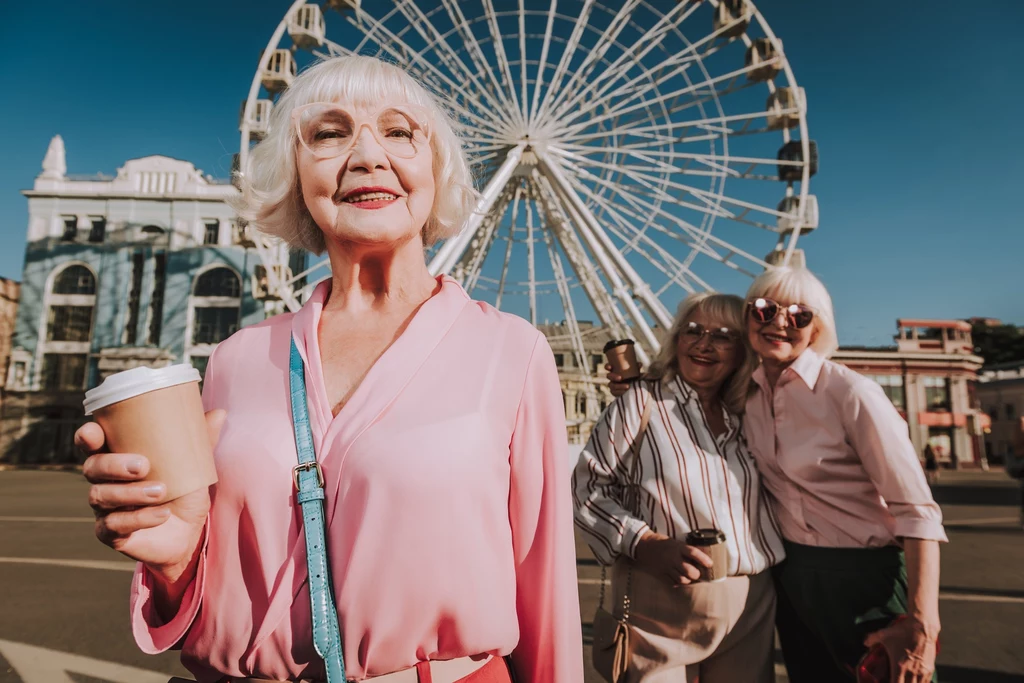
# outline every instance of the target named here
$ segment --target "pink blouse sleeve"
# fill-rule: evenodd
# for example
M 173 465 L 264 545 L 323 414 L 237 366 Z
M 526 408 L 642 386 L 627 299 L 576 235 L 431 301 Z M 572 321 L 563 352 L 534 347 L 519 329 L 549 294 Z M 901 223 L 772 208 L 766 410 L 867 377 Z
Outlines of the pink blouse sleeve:
M 572 516 L 569 463 L 564 411 L 554 358 L 545 338 L 538 336 L 528 370 L 510 447 L 511 480 L 509 510 L 517 578 L 517 611 L 521 638 L 511 656 L 518 680 L 522 683 L 574 682 L 583 680 L 582 640 Z
M 147 654 L 157 654 L 179 646 L 192 625 L 199 611 L 204 594 L 209 523 L 208 519 L 201 536 L 201 548 L 195 580 L 187 587 L 177 614 L 167 622 L 162 621 L 152 601 L 153 575 L 142 563 L 138 563 L 131 583 L 130 600 L 130 619 L 133 635 L 140 650 Z M 208 362 L 203 385 L 203 406 L 207 412 L 218 406 L 218 376 L 213 373 L 216 350 Z
M 895 520 L 894 535 L 898 538 L 913 538 L 927 540 L 948 541 L 943 528 L 941 510 L 934 500 L 926 481 L 914 447 L 909 438 L 907 425 L 879 386 L 868 380 L 861 380 L 850 386 L 842 411 L 846 435 L 861 461 L 867 473 Z
M 186 590 L 177 614 L 167 622 L 163 621 L 157 612 L 152 600 L 153 576 L 142 563 L 138 563 L 132 580 L 130 599 L 130 615 L 132 632 L 136 642 L 141 651 L 147 654 L 157 654 L 178 647 L 192 625 L 200 609 L 205 582 L 207 531 L 208 527 L 203 530 L 202 548 L 198 562 L 196 577 Z

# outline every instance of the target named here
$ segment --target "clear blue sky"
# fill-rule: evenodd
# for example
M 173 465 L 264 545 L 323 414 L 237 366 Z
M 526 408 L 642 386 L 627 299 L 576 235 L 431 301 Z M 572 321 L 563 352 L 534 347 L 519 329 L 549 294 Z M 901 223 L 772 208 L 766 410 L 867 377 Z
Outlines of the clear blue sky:
M 811 266 L 826 282 L 834 296 L 843 344 L 889 344 L 897 317 L 997 317 L 1024 325 L 1024 228 L 1020 209 L 1024 198 L 1024 92 L 1017 27 L 1024 25 L 1024 1 L 991 0 L 983 11 L 953 0 L 927 2 L 760 0 L 759 7 L 783 42 L 799 83 L 808 89 L 810 131 L 822 150 L 821 170 L 811 185 L 821 204 L 821 228 L 802 242 Z M 289 4 L 288 0 L 180 0 L 172 4 L 110 0 L 89 3 L 53 1 L 0 3 L 0 91 L 6 95 L 0 118 L 6 138 L 0 146 L 0 275 L 20 280 L 28 204 L 19 191 L 30 187 L 53 134 L 65 137 L 69 173 L 113 173 L 127 159 L 158 153 L 188 160 L 209 174 L 226 177 L 238 143 L 237 116 L 262 47 Z

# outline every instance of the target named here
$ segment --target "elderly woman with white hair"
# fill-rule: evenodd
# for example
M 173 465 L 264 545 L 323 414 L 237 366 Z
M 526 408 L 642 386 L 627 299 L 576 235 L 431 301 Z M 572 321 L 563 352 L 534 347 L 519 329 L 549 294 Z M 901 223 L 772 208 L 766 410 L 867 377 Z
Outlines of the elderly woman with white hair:
M 933 679 L 940 620 L 938 608 L 939 542 L 946 541 L 940 510 L 932 498 L 906 424 L 877 383 L 828 359 L 838 345 L 831 298 L 823 284 L 809 271 L 800 267 L 768 270 L 753 282 L 747 296 L 747 339 L 762 363 L 753 375 L 752 393 L 747 403 L 744 431 L 781 524 L 788 558 L 775 571 L 779 600 L 777 624 L 790 682 L 852 681 L 869 646 L 880 645 L 889 662 L 880 661 L 886 680 L 917 683 Z
M 210 488 L 167 502 L 163 484 L 143 481 L 149 462 L 140 455 L 103 452 L 106 434 L 92 423 L 76 435 L 81 449 L 94 453 L 85 464 L 99 539 L 139 562 L 131 588 L 131 625 L 137 644 L 149 654 L 181 646 L 183 662 L 200 681 L 330 681 L 507 683 L 512 675 L 527 683 L 582 682 L 582 658 L 564 413 L 554 357 L 544 337 L 525 321 L 471 299 L 455 280 L 428 272 L 424 248 L 457 232 L 475 202 L 467 162 L 445 112 L 427 91 L 397 67 L 365 56 L 324 61 L 301 74 L 275 105 L 268 136 L 253 150 L 241 176 L 240 215 L 297 247 L 329 255 L 332 277 L 318 285 L 302 309 L 242 330 L 216 348 L 206 371 L 204 393 L 219 482 Z M 295 466 L 311 450 L 316 459 Z
M 683 300 L 656 361 L 643 378 L 628 388 L 602 415 L 579 459 L 573 479 L 576 522 L 600 563 L 613 566 L 610 614 L 627 623 L 631 643 L 623 680 L 632 683 L 669 683 L 698 680 L 702 683 L 770 683 L 773 679 L 775 596 L 770 569 L 785 557 L 778 526 L 762 492 L 756 467 L 742 436 L 741 421 L 755 359 L 743 341 L 744 301 L 738 296 L 700 293 Z M 612 681 L 602 656 L 611 640 L 603 630 L 620 629 L 600 612 L 594 624 L 595 665 Z M 703 541 L 724 541 L 724 562 L 717 569 Z

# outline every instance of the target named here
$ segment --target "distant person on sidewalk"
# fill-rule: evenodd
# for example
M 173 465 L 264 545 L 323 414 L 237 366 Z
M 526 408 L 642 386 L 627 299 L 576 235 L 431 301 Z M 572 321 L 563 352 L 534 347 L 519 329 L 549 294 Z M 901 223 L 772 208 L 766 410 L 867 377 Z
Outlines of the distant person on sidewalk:
M 934 448 L 929 442 L 925 447 L 924 452 L 924 467 L 927 481 L 929 486 L 933 486 L 939 481 L 939 469 L 938 460 Z
M 1014 436 L 1014 443 L 1005 465 L 1007 474 L 1012 477 L 1017 479 L 1020 484 L 1020 523 L 1023 530 L 1024 528 L 1024 417 L 1020 417 Z

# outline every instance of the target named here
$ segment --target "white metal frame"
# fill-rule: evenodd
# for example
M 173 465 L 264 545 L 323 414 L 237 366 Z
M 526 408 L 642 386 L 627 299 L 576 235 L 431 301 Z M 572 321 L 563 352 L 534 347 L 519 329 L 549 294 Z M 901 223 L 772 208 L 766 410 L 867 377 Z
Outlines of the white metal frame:
M 659 349 L 659 333 L 670 326 L 675 303 L 684 294 L 713 288 L 700 265 L 709 262 L 748 276 L 792 260 L 801 232 L 808 232 L 809 164 L 799 161 L 801 180 L 784 184 L 777 180 L 777 148 L 799 139 L 805 161 L 810 153 L 805 97 L 791 110 L 768 111 L 763 104 L 781 86 L 801 92 L 780 42 L 752 1 L 747 15 L 724 22 L 715 19 L 722 1 L 657 3 L 644 0 L 397 0 L 325 13 L 327 30 L 339 25 L 347 37 L 344 45 L 325 38 L 323 55 L 375 53 L 396 62 L 429 86 L 445 94 L 483 188 L 477 208 L 461 233 L 439 246 L 429 257 L 430 271 L 451 273 L 471 291 L 487 291 L 500 308 L 510 295 L 522 296 L 535 325 L 542 309 L 557 304 L 571 329 L 573 352 L 585 358 L 577 318 L 578 289 L 613 335 L 635 337 L 644 363 Z M 289 309 L 296 310 L 311 290 L 297 291 L 293 283 L 310 271 L 285 279 L 276 276 L 288 253 L 280 244 L 257 236 L 257 248 L 267 267 L 270 287 Z M 253 136 L 246 123 L 257 100 L 277 97 L 261 89 L 262 62 L 251 83 L 243 121 L 240 153 L 244 160 Z M 294 2 L 268 41 L 263 60 L 287 44 L 287 20 L 306 3 Z M 745 50 L 759 37 L 775 45 L 775 59 L 744 64 Z M 744 243 L 773 234 L 775 255 L 758 256 Z M 768 113 L 796 116 L 798 125 L 774 131 L 768 127 Z M 781 213 L 777 207 L 784 196 L 798 198 L 798 213 Z M 768 81 L 757 75 L 773 60 L 779 71 Z M 526 247 L 522 270 L 512 261 L 515 250 Z M 769 201 L 759 188 L 768 183 L 780 189 Z

